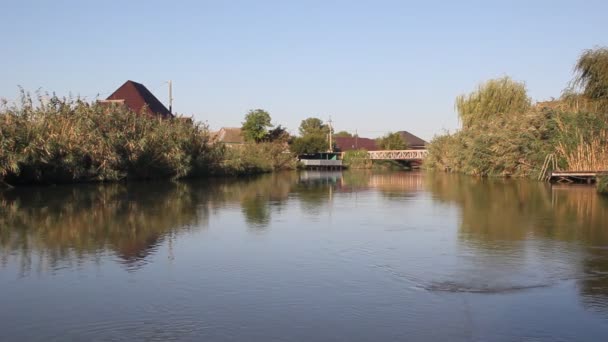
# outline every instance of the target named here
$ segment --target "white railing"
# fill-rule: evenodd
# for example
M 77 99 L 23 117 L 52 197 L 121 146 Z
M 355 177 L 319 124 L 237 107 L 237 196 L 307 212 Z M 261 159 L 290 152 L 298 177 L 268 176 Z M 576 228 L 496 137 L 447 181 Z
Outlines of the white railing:
M 379 151 L 368 151 L 369 158 L 373 160 L 421 160 L 425 158 L 427 154 L 427 150 L 383 150 Z

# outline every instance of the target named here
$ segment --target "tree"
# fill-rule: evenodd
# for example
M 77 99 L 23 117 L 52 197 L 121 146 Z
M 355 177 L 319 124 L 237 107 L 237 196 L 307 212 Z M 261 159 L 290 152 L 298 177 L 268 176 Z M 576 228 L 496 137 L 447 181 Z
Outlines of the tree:
M 377 139 L 378 146 L 384 150 L 403 150 L 407 148 L 407 145 L 399 133 L 390 133 L 389 133 L 382 137 Z
M 344 131 L 340 131 L 334 134 L 335 137 L 349 137 L 350 139 L 354 135 L 348 132 L 343 130 Z
M 250 110 L 245 117 L 245 120 L 242 124 L 242 129 L 243 135 L 246 141 L 250 141 L 259 142 L 265 139 L 268 133 L 266 128 L 272 127 L 270 114 L 264 110 L 260 109 L 256 109 L 254 110 Z
M 311 117 L 302 121 L 299 128 L 299 133 L 301 137 L 312 135 L 327 135 L 329 132 L 329 126 L 324 124 L 322 120 L 318 118 Z
M 280 141 L 285 141 L 289 139 L 289 134 L 286 130 L 285 128 L 280 125 L 278 125 L 278 126 L 274 128 L 269 130 L 266 138 L 269 142 Z
M 509 76 L 497 79 L 492 79 L 478 86 L 478 89 L 468 94 L 464 94 L 457 97 L 455 106 L 457 110 L 458 114 L 464 128 L 470 128 L 475 124 L 484 122 L 502 116 L 507 116 L 520 115 L 526 112 L 531 106 L 531 99 L 528 97 L 525 83 L 514 81 Z
M 328 125 L 324 124 L 322 120 L 318 118 L 311 117 L 302 121 L 299 128 L 299 132 L 300 136 L 294 139 L 291 144 L 291 151 L 299 155 L 302 154 L 310 154 L 328 151 L 328 136 L 330 129 Z
M 574 85 L 582 88 L 583 94 L 594 100 L 608 100 L 608 48 L 598 48 L 591 50 L 585 50 L 580 57 L 575 67 L 575 74 Z
M 327 151 L 328 147 L 328 143 L 324 136 L 316 134 L 301 137 L 297 137 L 291 142 L 290 150 L 297 155 L 318 153 L 319 152 Z

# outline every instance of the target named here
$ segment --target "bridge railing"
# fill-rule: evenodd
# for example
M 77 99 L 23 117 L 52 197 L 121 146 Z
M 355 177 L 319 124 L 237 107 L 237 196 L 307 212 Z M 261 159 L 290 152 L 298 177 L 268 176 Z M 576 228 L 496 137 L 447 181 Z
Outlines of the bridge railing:
M 381 150 L 379 151 L 369 151 L 368 154 L 370 159 L 375 160 L 421 160 L 425 158 L 427 154 L 427 150 Z

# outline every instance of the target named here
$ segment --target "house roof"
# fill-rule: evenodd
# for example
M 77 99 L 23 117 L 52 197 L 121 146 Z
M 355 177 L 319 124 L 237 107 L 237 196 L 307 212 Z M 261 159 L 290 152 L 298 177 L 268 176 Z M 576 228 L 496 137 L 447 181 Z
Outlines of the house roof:
M 407 144 L 408 148 L 423 147 L 427 144 L 427 142 L 420 138 L 406 131 L 401 131 L 397 132 L 399 133 L 406 144 Z
M 380 149 L 376 146 L 376 141 L 373 139 L 358 137 L 334 137 L 335 143 L 336 148 L 341 151 L 347 151 L 364 149 L 368 151 L 372 151 Z
M 222 127 L 216 134 L 216 141 L 220 142 L 232 144 L 244 144 L 244 139 L 241 128 L 236 128 Z
M 148 113 L 162 116 L 164 118 L 168 118 L 173 116 L 167 108 L 142 84 L 129 80 L 128 80 L 108 97 L 106 101 L 122 101 L 132 112 L 141 113 L 144 108 L 147 108 Z

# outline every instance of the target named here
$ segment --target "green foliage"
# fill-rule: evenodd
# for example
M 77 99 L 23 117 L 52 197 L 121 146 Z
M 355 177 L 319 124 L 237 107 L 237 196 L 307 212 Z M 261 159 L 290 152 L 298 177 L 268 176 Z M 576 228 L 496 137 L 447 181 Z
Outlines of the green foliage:
M 308 135 L 294 138 L 290 145 L 290 149 L 295 155 L 310 154 L 328 151 L 328 143 L 324 135 L 317 134 Z
M 598 49 L 585 50 L 580 57 L 575 67 L 576 77 L 575 75 L 574 84 L 582 89 L 584 95 L 591 99 L 598 100 L 608 100 L 608 48 L 596 48 Z
M 603 195 L 608 195 L 608 175 L 602 175 L 597 177 L 597 192 Z
M 343 157 L 343 166 L 350 169 L 368 169 L 372 167 L 372 161 L 369 157 L 368 151 L 362 149 L 360 150 L 353 150 L 344 152 Z
M 9 106 L 5 103 L 0 109 L 0 178 L 9 183 L 47 183 L 93 181 L 109 181 L 125 179 L 182 178 L 215 172 L 223 155 L 222 148 L 210 143 L 207 127 L 181 118 L 165 120 L 130 112 L 121 106 L 110 106 L 86 103 L 79 100 L 61 99 L 54 96 L 44 102 L 41 96 L 36 106 L 30 94 L 22 92 L 20 105 Z
M 246 141 L 253 142 L 258 142 L 262 141 L 267 138 L 267 129 L 272 126 L 271 122 L 271 118 L 269 113 L 261 109 L 255 109 L 248 112 L 245 117 L 245 121 L 242 123 L 242 127 L 243 135 Z
M 393 133 L 389 132 L 389 133 L 382 137 L 377 139 L 377 144 L 381 149 L 386 150 L 403 150 L 407 148 L 407 143 L 403 139 L 399 133 Z
M 302 137 L 313 135 L 317 135 L 326 136 L 329 132 L 329 125 L 324 124 L 322 120 L 318 118 L 311 117 L 301 121 L 299 129 L 299 135 Z
M 270 142 L 279 141 L 285 141 L 289 139 L 289 135 L 285 128 L 280 125 L 278 125 L 278 126 L 274 128 L 269 130 L 267 136 L 266 135 L 266 140 Z
M 328 136 L 330 129 L 328 125 L 324 124 L 321 119 L 311 117 L 301 121 L 299 132 L 300 136 L 293 139 L 290 148 L 293 153 L 297 155 L 307 154 L 311 154 L 328 151 L 329 147 L 328 142 Z
M 547 154 L 552 153 L 554 149 L 552 139 L 555 135 L 555 122 L 552 117 L 556 114 L 549 111 L 539 111 L 535 110 L 515 117 L 509 116 L 501 116 L 477 125 L 472 128 L 464 129 L 454 134 L 446 134 L 434 138 L 428 146 L 428 154 L 424 162 L 425 168 L 451 171 L 480 176 L 502 176 L 533 177 L 537 175 Z
M 531 101 L 527 94 L 527 91 L 524 83 L 517 82 L 508 77 L 490 80 L 480 85 L 477 90 L 467 95 L 461 95 L 457 97 L 455 105 L 462 123 L 463 127 L 468 128 L 475 124 L 489 120 L 499 116 L 511 116 L 525 113 L 531 107 Z
M 352 134 L 348 132 L 343 130 L 344 131 L 340 131 L 334 134 L 335 137 L 354 137 L 353 134 Z
M 251 174 L 269 172 L 296 168 L 296 160 L 293 155 L 289 151 L 285 140 L 272 142 L 263 142 L 256 144 L 247 144 L 240 146 L 226 149 L 226 155 L 222 167 L 223 172 L 228 174 L 239 175 Z
M 557 168 L 579 170 L 604 169 L 608 167 L 607 149 L 608 139 L 608 124 L 606 113 L 608 98 L 608 48 L 584 51 L 576 65 L 573 86 L 567 89 L 559 100 L 554 100 L 531 106 L 524 84 L 516 82 L 507 77 L 486 82 L 475 91 L 457 98 L 456 105 L 462 124 L 462 129 L 456 133 L 436 136 L 428 147 L 428 154 L 424 164 L 425 168 L 446 170 L 481 176 L 514 176 L 537 177 L 548 154 L 556 155 Z M 583 92 L 577 93 L 577 87 Z

